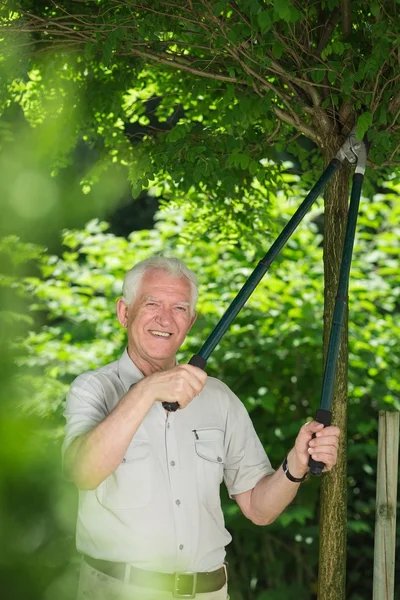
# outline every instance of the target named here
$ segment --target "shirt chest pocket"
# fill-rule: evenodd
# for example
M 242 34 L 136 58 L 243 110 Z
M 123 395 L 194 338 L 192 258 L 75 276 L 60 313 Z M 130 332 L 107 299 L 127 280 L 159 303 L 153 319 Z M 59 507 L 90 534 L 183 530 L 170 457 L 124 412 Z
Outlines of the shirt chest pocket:
M 151 454 L 150 444 L 145 441 L 132 441 L 128 448 L 124 458 L 118 468 L 98 487 L 97 494 L 98 499 L 103 506 L 112 510 L 127 510 L 146 506 L 151 500 L 153 485 L 153 460 Z
M 211 505 L 220 505 L 220 485 L 223 479 L 223 473 L 225 462 L 224 435 L 224 431 L 217 429 L 207 429 L 203 428 L 194 430 L 197 476 L 199 495 L 202 502 Z

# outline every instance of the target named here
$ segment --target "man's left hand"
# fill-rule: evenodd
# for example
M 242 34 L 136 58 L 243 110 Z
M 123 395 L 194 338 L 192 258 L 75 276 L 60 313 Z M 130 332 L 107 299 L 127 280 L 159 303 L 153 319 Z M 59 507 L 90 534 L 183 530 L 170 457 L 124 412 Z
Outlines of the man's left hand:
M 315 460 L 325 463 L 324 472 L 330 471 L 335 465 L 337 461 L 338 443 L 340 432 L 339 428 L 331 425 L 326 427 L 315 421 L 311 421 L 302 426 L 296 439 L 294 448 L 288 453 L 288 467 L 291 474 L 300 477 L 308 471 L 308 464 L 310 455 Z M 315 438 L 312 437 L 315 433 Z

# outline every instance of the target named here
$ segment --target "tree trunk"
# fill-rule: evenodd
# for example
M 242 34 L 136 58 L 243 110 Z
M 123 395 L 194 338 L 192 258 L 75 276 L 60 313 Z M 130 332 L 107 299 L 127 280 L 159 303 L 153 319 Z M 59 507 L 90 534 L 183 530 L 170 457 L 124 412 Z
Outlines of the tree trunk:
M 320 538 L 318 588 L 318 600 L 345 600 L 346 566 L 346 525 L 347 513 L 346 428 L 348 349 L 348 311 L 346 310 L 343 324 L 339 357 L 336 374 L 335 390 L 332 406 L 333 416 L 332 423 L 340 428 L 341 432 L 337 465 L 330 474 L 323 475 L 321 483 L 320 514 Z M 345 163 L 335 176 L 325 195 L 324 242 L 324 275 L 325 279 L 324 300 L 324 363 L 326 358 L 333 313 L 337 291 L 345 230 L 347 221 L 350 169 Z M 329 161 L 333 156 L 324 156 Z

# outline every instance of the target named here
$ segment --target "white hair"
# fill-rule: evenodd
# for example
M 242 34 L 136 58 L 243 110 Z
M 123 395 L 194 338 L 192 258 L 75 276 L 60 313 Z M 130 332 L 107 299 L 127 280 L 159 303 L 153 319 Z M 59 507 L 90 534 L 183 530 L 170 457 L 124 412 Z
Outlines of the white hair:
M 198 297 L 198 280 L 196 274 L 192 271 L 178 258 L 159 255 L 154 256 L 139 262 L 133 266 L 130 270 L 126 272 L 123 283 L 123 291 L 122 299 L 127 305 L 131 305 L 136 298 L 144 276 L 149 271 L 159 269 L 178 279 L 187 279 L 190 285 L 190 310 L 193 314 Z

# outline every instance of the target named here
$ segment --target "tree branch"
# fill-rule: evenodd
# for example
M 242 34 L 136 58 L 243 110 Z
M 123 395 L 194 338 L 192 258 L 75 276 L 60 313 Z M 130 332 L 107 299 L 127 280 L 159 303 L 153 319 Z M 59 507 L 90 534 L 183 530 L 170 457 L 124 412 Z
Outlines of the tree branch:
M 272 134 L 266 140 L 268 144 L 270 144 L 276 136 L 278 133 L 280 129 L 282 121 L 280 120 L 278 120 L 277 125 Z
M 251 23 L 247 17 L 248 16 L 244 15 L 240 9 L 240 8 L 235 0 L 232 0 L 232 1 L 228 3 L 231 5 L 233 9 L 239 16 L 242 21 L 252 30 Z
M 77 30 L 74 23 L 69 24 L 61 23 L 58 20 L 49 18 L 42 18 L 37 15 L 33 15 L 28 12 L 19 9 L 19 13 L 30 20 L 23 20 L 23 25 L 20 20 L 15 21 L 15 27 L 10 28 L 11 31 L 24 32 L 30 32 L 28 33 L 38 32 L 55 35 L 58 35 L 58 31 L 60 31 L 60 35 L 65 32 L 67 32 L 86 41 L 90 38 L 84 31 Z M 49 30 L 50 25 L 54 27 L 54 30 Z
M 233 57 L 235 61 L 239 63 L 243 70 L 249 75 L 258 81 L 261 88 L 271 91 L 280 99 L 292 116 L 295 121 L 298 118 L 296 113 L 293 111 L 290 100 L 290 97 L 276 87 L 263 76 L 253 69 L 239 56 L 239 52 L 241 53 L 244 51 L 240 48 L 233 48 L 229 42 L 229 39 L 220 21 L 210 10 L 207 0 L 201 0 L 202 3 L 209 12 L 209 18 L 218 28 L 227 41 L 226 51 Z M 255 83 L 253 81 L 253 87 L 258 94 L 260 95 Z
M 351 0 L 343 0 L 341 6 L 342 23 L 343 31 L 344 36 L 348 37 L 351 33 L 352 22 L 351 17 Z
M 375 79 L 375 83 L 373 91 L 372 98 L 370 105 L 371 107 L 371 111 L 374 112 L 378 107 L 384 90 L 388 83 L 391 83 L 393 80 L 386 81 L 384 85 L 381 88 L 380 92 L 377 97 L 377 90 L 379 85 L 382 85 L 382 75 L 385 67 L 388 62 L 393 54 L 397 52 L 399 47 L 397 44 L 391 51 L 386 59 L 385 59 L 380 68 Z M 393 110 L 390 109 L 390 103 L 389 106 L 389 112 L 395 112 L 396 108 Z M 398 79 L 396 77 L 394 80 Z
M 387 86 L 392 83 L 399 80 L 400 79 L 400 75 L 396 73 L 396 76 L 390 79 L 385 81 L 384 85 L 380 88 L 380 91 L 374 103 L 374 110 L 376 110 L 379 105 L 384 92 Z M 391 112 L 395 112 L 397 107 L 397 103 L 399 102 L 398 95 L 395 95 L 390 102 L 388 108 Z
M 339 121 L 342 126 L 344 136 L 348 134 L 354 125 L 354 113 L 351 102 L 349 100 L 345 100 L 340 108 L 339 113 Z M 351 117 L 351 123 L 348 122 Z
M 323 142 L 320 136 L 309 126 L 303 122 L 296 116 L 296 118 L 276 106 L 273 110 L 279 119 L 286 123 L 291 125 L 321 147 L 323 147 Z
M 231 77 L 216 73 L 204 71 L 192 67 L 183 61 L 183 59 L 178 60 L 170 59 L 153 52 L 146 51 L 146 52 L 137 50 L 134 48 L 127 52 L 118 52 L 117 55 L 134 55 L 146 59 L 178 69 L 189 72 L 195 75 L 215 80 L 222 81 L 229 83 L 236 83 L 248 86 L 247 81 L 242 81 L 234 77 Z
M 275 73 L 279 74 L 288 81 L 290 81 L 308 93 L 311 99 L 314 106 L 320 106 L 321 99 L 316 89 L 306 80 L 290 74 L 280 65 L 278 61 L 271 59 L 271 65 L 270 70 Z
M 394 126 L 399 116 L 400 104 L 400 91 L 390 100 L 388 108 L 389 112 L 393 113 L 397 113 L 390 127 L 391 128 Z
M 143 6 L 137 3 L 134 8 L 145 13 L 150 12 L 173 19 L 177 19 L 183 21 L 191 23 L 209 32 L 209 28 L 205 27 L 204 23 L 199 20 L 190 19 L 186 17 L 182 16 L 182 7 L 180 10 L 179 14 L 175 15 L 171 13 L 164 12 L 153 9 L 148 6 Z M 127 2 L 117 2 L 124 6 Z

